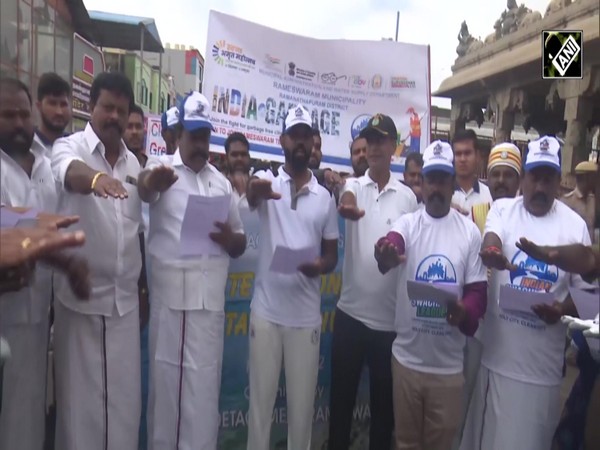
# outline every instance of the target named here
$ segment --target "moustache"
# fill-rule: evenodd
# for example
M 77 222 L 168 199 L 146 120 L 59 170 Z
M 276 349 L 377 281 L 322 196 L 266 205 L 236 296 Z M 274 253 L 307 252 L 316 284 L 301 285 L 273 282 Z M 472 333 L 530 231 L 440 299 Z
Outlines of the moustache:
M 532 202 L 543 202 L 543 203 L 547 202 L 547 197 L 545 194 L 541 193 L 537 193 L 531 198 Z
M 19 129 L 20 130 L 16 130 L 7 136 L 7 140 L 12 142 L 16 141 L 16 137 L 21 137 L 23 141 L 29 141 L 31 137 L 25 130 Z
M 444 202 L 444 196 L 438 193 L 433 193 L 428 197 L 428 201 L 432 202 L 433 201 L 437 201 L 441 203 Z
M 113 128 L 122 134 L 123 132 L 122 128 L 121 127 L 118 123 L 114 122 L 113 122 L 106 124 L 104 128 L 107 130 L 111 128 Z

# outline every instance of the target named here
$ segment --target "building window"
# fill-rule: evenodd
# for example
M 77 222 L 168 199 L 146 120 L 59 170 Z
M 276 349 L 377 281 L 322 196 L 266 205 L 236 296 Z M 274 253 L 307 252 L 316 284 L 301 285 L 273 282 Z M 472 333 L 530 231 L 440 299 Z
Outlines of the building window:
M 149 104 L 148 106 L 151 111 L 153 110 L 153 93 L 151 92 L 149 92 Z
M 0 51 L 0 61 L 3 65 L 3 72 L 9 72 L 9 67 L 14 68 L 10 72 L 15 73 L 18 61 L 17 41 L 18 29 L 18 2 L 15 0 L 2 0 L 0 3 L 0 28 L 1 32 Z
M 54 34 L 55 10 L 49 6 L 48 2 L 35 2 L 42 5 L 34 7 L 34 27 L 36 44 L 37 68 L 36 72 L 38 76 L 46 72 L 54 72 L 55 68 L 55 62 L 54 53 L 55 45 Z
M 142 79 L 140 84 L 139 103 L 140 103 L 145 106 L 149 106 L 148 103 L 148 90 L 147 85 L 144 79 Z

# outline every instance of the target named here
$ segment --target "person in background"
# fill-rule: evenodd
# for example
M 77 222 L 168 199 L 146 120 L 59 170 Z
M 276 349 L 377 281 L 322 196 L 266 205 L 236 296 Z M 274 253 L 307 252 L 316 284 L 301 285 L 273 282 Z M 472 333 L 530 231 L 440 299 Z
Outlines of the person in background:
M 145 167 L 148 160 L 148 157 L 145 152 L 144 145 L 145 136 L 144 113 L 141 107 L 134 104 L 130 109 L 126 128 L 123 137 L 123 139 L 127 147 L 137 158 L 141 168 Z
M 466 341 L 465 336 L 473 336 L 486 309 L 487 295 L 486 272 L 480 258 L 481 236 L 475 224 L 450 207 L 455 184 L 452 149 L 447 142 L 435 141 L 423 153 L 423 194 L 425 208 L 399 218 L 388 233 L 377 242 L 374 254 L 382 274 L 399 265 L 398 292 L 395 315 L 395 329 L 397 333 L 392 349 L 393 393 L 396 449 L 427 450 L 449 450 L 460 424 L 460 411 L 463 392 L 463 350 Z M 446 307 L 422 297 L 410 298 L 407 287 L 408 281 L 431 282 L 456 286 L 458 295 L 457 300 L 449 302 Z
M 322 141 L 321 137 L 320 132 L 317 128 L 313 128 L 313 143 L 310 160 L 309 161 L 309 169 L 316 170 L 320 168 L 322 157 Z
M 347 180 L 341 193 L 339 213 L 346 220 L 345 251 L 342 292 L 336 308 L 331 354 L 331 384 L 329 434 L 328 450 L 346 450 L 350 448 L 351 426 L 358 385 L 365 365 L 369 368 L 371 423 L 370 427 L 369 448 L 373 450 L 390 449 L 394 422 L 393 417 L 391 355 L 392 344 L 396 336 L 394 325 L 397 283 L 397 271 L 384 275 L 380 274 L 373 256 L 373 249 L 378 237 L 387 233 L 398 218 L 417 209 L 417 201 L 412 191 L 393 177 L 390 168 L 396 145 L 397 131 L 392 118 L 377 113 L 360 133 L 368 142 L 369 168 L 364 176 Z
M 517 243 L 521 238 L 535 239 L 545 245 L 590 244 L 590 238 L 583 219 L 561 202 L 556 200 L 561 179 L 560 144 L 554 137 L 545 136 L 530 143 L 525 162 L 521 197 L 499 199 L 494 202 L 488 214 L 481 253 L 482 260 L 487 267 L 493 269 L 490 278 L 490 303 L 480 338 L 483 345 L 481 365 L 462 437 L 461 450 L 508 449 L 549 450 L 560 415 L 560 390 L 563 374 L 566 327 L 558 323 L 562 315 L 576 315 L 575 307 L 569 295 L 569 287 L 584 288 L 588 285 L 577 275 L 573 275 L 529 256 L 520 249 Z M 531 307 L 531 312 L 511 311 L 501 307 L 501 287 L 530 292 L 550 292 L 557 301 L 552 304 L 538 304 Z
M 287 446 L 291 450 L 304 450 L 310 448 L 315 394 L 319 364 L 320 332 L 321 328 L 320 293 L 321 276 L 334 270 L 337 264 L 339 231 L 335 201 L 329 192 L 319 184 L 308 167 L 313 141 L 310 112 L 299 104 L 288 112 L 280 140 L 285 156 L 285 164 L 280 168 L 276 178 L 270 171 L 258 172 L 249 181 L 247 195 L 250 208 L 258 211 L 261 230 L 258 267 L 251 306 L 249 344 L 249 377 L 250 395 L 247 450 L 268 450 L 273 410 L 283 361 L 286 379 L 288 422 Z M 296 249 L 312 248 L 316 257 L 314 261 L 301 264 L 294 273 L 275 273 L 270 268 L 275 250 L 279 246 Z
M 360 135 L 354 139 L 350 145 L 351 163 L 353 169 L 353 173 L 350 177 L 357 178 L 362 177 L 366 172 L 369 167 L 367 157 L 367 142 L 365 138 L 360 136 Z
M 177 106 L 173 106 L 163 113 L 161 117 L 161 134 L 166 144 L 166 155 L 173 155 L 177 148 L 177 134 L 175 130 L 176 125 L 179 123 L 178 113 L 179 114 Z
M 568 206 L 583 218 L 588 228 L 592 242 L 594 239 L 594 228 L 596 216 L 596 203 L 595 194 L 596 186 L 600 177 L 598 170 L 598 164 L 590 161 L 585 161 L 578 164 L 575 168 L 576 184 L 576 188 L 572 191 L 563 195 L 560 200 Z
M 172 157 L 164 156 L 153 158 L 139 177 L 138 188 L 140 197 L 150 204 L 150 226 L 148 251 L 152 260 L 151 267 L 152 293 L 153 297 L 150 339 L 151 376 L 150 387 L 152 394 L 148 438 L 152 450 L 181 448 L 216 449 L 219 425 L 219 399 L 224 339 L 225 305 L 225 289 L 230 258 L 237 258 L 245 251 L 246 241 L 232 187 L 224 175 L 208 162 L 210 137 L 213 127 L 208 116 L 210 108 L 208 101 L 202 94 L 194 91 L 186 96 L 180 106 L 178 132 L 179 148 Z M 180 236 L 189 196 L 228 197 L 227 218 L 223 223 L 217 222 L 210 237 L 219 247 L 218 254 L 200 254 L 184 257 L 181 252 L 182 244 Z
M 32 148 L 36 147 L 44 150 L 47 156 L 50 157 L 53 144 L 59 138 L 66 136 L 65 130 L 70 123 L 72 118 L 71 99 L 71 89 L 69 83 L 55 73 L 49 72 L 41 75 L 38 82 L 36 106 L 40 116 L 40 124 L 35 133 Z
M 249 151 L 250 145 L 247 139 L 243 133 L 233 132 L 226 140 L 224 145 L 225 149 L 228 172 L 228 178 L 234 189 L 233 194 L 237 207 L 248 209 L 249 208 L 246 196 L 247 185 L 250 177 L 250 155 Z
M 457 131 L 452 140 L 452 148 L 455 156 L 456 178 L 456 183 L 455 190 L 452 201 L 454 207 L 462 213 L 468 215 L 471 208 L 475 205 L 493 202 L 488 187 L 478 179 L 479 171 L 479 166 L 481 159 L 477 137 L 474 131 L 469 129 Z
M 422 195 L 422 183 L 423 179 L 422 174 L 423 163 L 424 163 L 422 154 L 418 152 L 409 152 L 405 161 L 404 180 L 404 184 L 411 188 L 416 197 L 419 204 L 424 206 Z
M 54 177 L 60 185 L 59 213 L 80 216 L 80 221 L 75 227 L 86 232 L 86 244 L 76 252 L 87 258 L 91 268 L 92 299 L 84 304 L 77 301 L 66 287 L 64 277 L 55 277 L 55 324 L 54 343 L 57 405 L 56 448 L 61 450 L 98 449 L 116 449 L 131 450 L 137 448 L 141 408 L 140 338 L 139 296 L 148 286 L 141 287 L 142 257 L 140 248 L 141 204 L 135 185 L 140 169 L 139 161 L 126 147 L 122 139 L 134 100 L 133 89 L 129 80 L 121 72 L 100 73 L 93 81 L 90 91 L 91 120 L 84 130 L 56 141 L 52 153 L 52 166 Z

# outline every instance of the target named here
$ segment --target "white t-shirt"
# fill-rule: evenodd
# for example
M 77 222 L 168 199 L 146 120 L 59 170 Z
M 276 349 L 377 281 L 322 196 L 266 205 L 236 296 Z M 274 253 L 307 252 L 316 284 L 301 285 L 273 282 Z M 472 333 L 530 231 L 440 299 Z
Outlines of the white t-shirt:
M 312 247 L 320 250 L 322 240 L 335 240 L 339 238 L 337 211 L 334 199 L 326 189 L 319 185 L 313 174 L 310 180 L 298 193 L 293 202 L 292 195 L 293 182 L 288 174 L 280 167 L 279 176 L 275 177 L 271 171 L 260 171 L 253 176 L 271 181 L 273 191 L 281 194 L 282 198 L 277 200 L 261 201 L 257 209 L 261 228 L 258 266 L 253 297 L 251 304 L 252 311 L 265 320 L 288 327 L 314 327 L 321 323 L 320 305 L 321 299 L 320 291 L 321 277 L 308 278 L 299 271 L 293 274 L 280 274 L 269 270 L 276 246 L 280 246 L 298 249 Z
M 578 243 L 590 245 L 590 239 L 585 222 L 574 212 L 560 201 L 555 201 L 549 213 L 542 217 L 533 216 L 525 208 L 522 196 L 515 199 L 500 199 L 494 202 L 488 214 L 484 236 L 489 232 L 494 233 L 500 238 L 504 255 L 520 269 L 514 272 L 493 270 L 490 281 L 488 305 L 482 335 L 483 349 L 482 364 L 489 369 L 502 375 L 519 381 L 540 385 L 554 386 L 561 384 L 566 330 L 566 326 L 559 322 L 554 325 L 548 325 L 532 313 L 511 312 L 500 309 L 498 305 L 500 286 L 506 284 L 526 290 L 548 290 L 555 295 L 556 300 L 562 302 L 567 298 L 569 285 L 581 288 L 587 287 L 580 276 L 570 274 L 534 259 L 518 249 L 515 244 L 522 236 L 540 245 L 564 245 Z
M 457 187 L 452 198 L 452 202 L 466 211 L 470 211 L 473 206 L 484 203 L 492 203 L 493 200 L 488 186 L 478 180 L 476 180 L 472 188 L 466 193 L 461 187 Z
M 343 282 L 341 296 L 337 305 L 342 311 L 365 324 L 369 328 L 382 331 L 395 331 L 394 322 L 397 282 L 397 268 L 381 276 L 373 255 L 374 246 L 379 238 L 386 235 L 398 218 L 417 209 L 416 197 L 410 189 L 392 177 L 380 193 L 377 183 L 371 179 L 368 170 L 365 176 L 347 180 L 340 197 L 349 191 L 355 195 L 358 208 L 365 210 L 365 216 L 357 221 L 345 220 L 345 253 L 343 271 Z
M 458 329 L 448 324 L 446 318 L 446 309 L 426 299 L 415 301 L 408 299 L 407 284 L 408 280 L 455 284 L 459 286 L 462 293 L 462 286 L 478 282 L 485 282 L 487 278 L 486 271 L 479 256 L 481 244 L 481 235 L 475 224 L 453 209 L 444 218 L 433 218 L 423 208 L 414 213 L 403 216 L 394 224 L 392 231 L 401 234 L 405 241 L 407 262 L 400 266 L 398 284 L 398 297 L 396 309 L 396 328 L 397 336 L 393 344 L 393 355 L 404 366 L 422 372 L 440 374 L 454 374 L 463 372 L 463 348 L 467 339 Z

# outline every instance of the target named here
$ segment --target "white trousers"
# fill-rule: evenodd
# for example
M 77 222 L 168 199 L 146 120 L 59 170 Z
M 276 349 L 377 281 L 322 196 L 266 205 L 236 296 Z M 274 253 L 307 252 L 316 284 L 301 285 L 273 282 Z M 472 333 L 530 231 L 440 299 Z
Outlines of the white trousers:
M 190 310 L 185 311 L 172 309 L 159 305 L 160 301 L 153 301 L 154 312 L 150 324 L 150 357 L 151 361 L 150 392 L 152 392 L 152 411 L 149 416 L 148 440 L 150 448 L 154 450 L 216 450 L 219 426 L 219 398 L 224 339 L 224 311 Z
M 3 367 L 2 404 L 0 416 L 0 450 L 42 450 L 44 445 L 45 431 L 45 413 L 48 336 L 48 321 L 44 321 L 34 324 L 26 324 L 4 325 L 0 328 L 0 332 L 9 344 L 11 352 L 11 356 Z
M 121 317 L 115 311 L 111 317 L 83 314 L 73 311 L 56 301 L 55 306 L 54 345 L 56 384 L 57 417 L 55 446 L 57 450 L 137 450 L 141 409 L 141 377 L 139 313 L 138 307 Z
M 283 359 L 286 383 L 287 403 L 288 434 L 287 438 L 288 450 L 310 450 L 315 393 L 317 383 L 319 356 L 320 326 L 312 328 L 296 328 L 286 327 L 269 322 L 251 312 L 250 325 L 249 354 L 249 385 L 250 389 L 249 410 L 248 450 L 269 450 L 271 424 Z
M 476 386 L 469 409 L 460 449 L 465 450 L 550 450 L 553 435 L 560 419 L 560 386 L 541 386 L 517 381 L 503 376 L 491 371 L 481 365 Z

